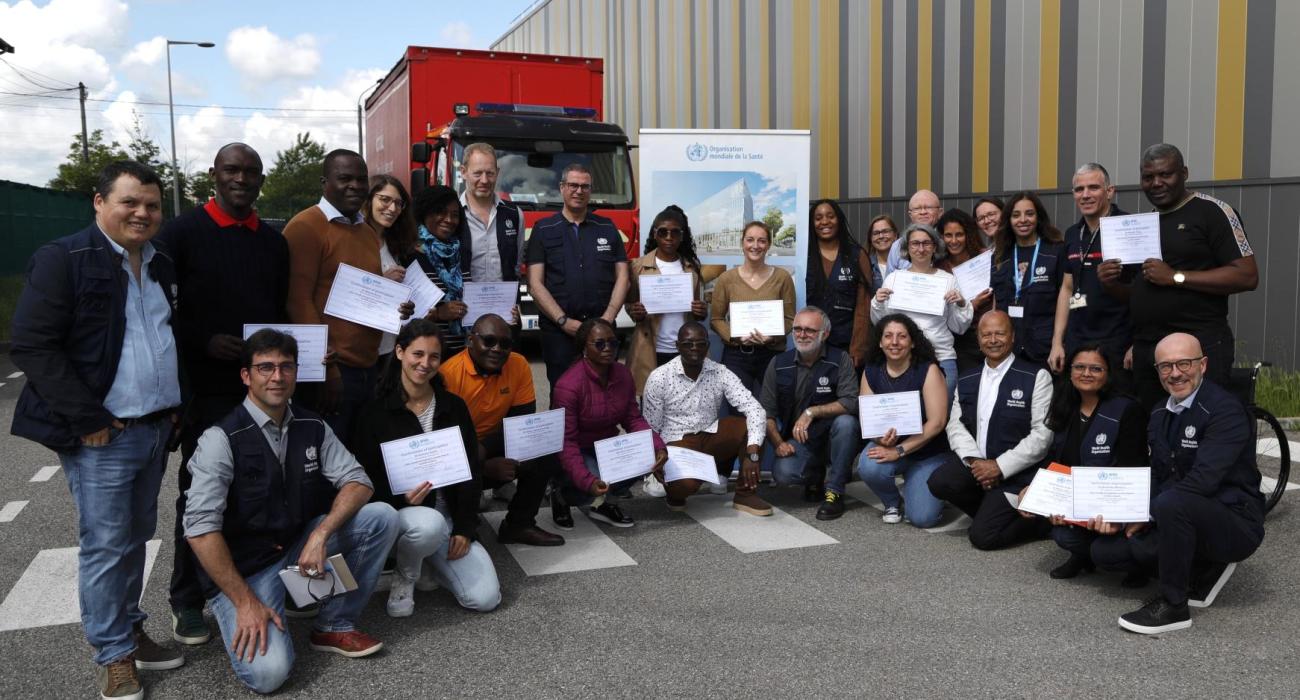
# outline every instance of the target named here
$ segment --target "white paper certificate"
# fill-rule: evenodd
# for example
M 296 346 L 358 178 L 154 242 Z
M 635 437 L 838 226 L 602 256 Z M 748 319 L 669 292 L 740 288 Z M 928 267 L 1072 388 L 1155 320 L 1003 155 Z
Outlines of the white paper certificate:
M 686 479 L 695 479 L 715 484 L 720 483 L 719 476 L 714 458 L 710 455 L 682 447 L 668 446 L 667 450 L 669 458 L 664 467 L 664 482 L 671 482 Z
M 443 429 L 382 443 L 380 447 L 392 494 L 404 494 L 418 487 L 427 480 L 435 489 L 469 480 L 472 476 L 464 444 L 458 426 Z
M 410 299 L 412 291 L 410 287 L 378 275 L 369 273 L 344 263 L 340 263 L 324 308 L 325 314 L 390 333 L 399 333 L 402 324 L 399 306 Z
M 1144 262 L 1148 258 L 1162 259 L 1160 232 L 1159 213 L 1129 214 L 1101 218 L 1101 252 L 1105 260 L 1118 259 L 1123 264 L 1135 264 Z
M 900 271 L 893 274 L 893 285 L 892 294 L 889 299 L 889 304 L 893 309 L 933 315 L 943 315 L 946 303 L 944 297 L 948 290 L 948 277 L 937 274 L 926 274 Z
M 956 280 L 958 288 L 964 299 L 972 300 L 984 291 L 990 288 L 993 250 L 990 249 L 951 269 Z
M 517 301 L 519 283 L 514 281 L 506 282 L 478 283 L 464 283 L 463 300 L 468 308 L 467 315 L 460 321 L 464 327 L 469 328 L 480 317 L 487 314 L 495 314 L 501 317 L 507 324 L 511 322 L 513 308 Z
M 859 417 L 861 429 L 861 437 L 865 439 L 880 437 L 893 428 L 900 437 L 920 434 L 924 426 L 921 414 L 921 395 L 919 391 L 901 392 L 866 395 L 859 395 Z
M 642 275 L 638 277 L 640 300 L 648 314 L 659 314 L 677 312 L 689 312 L 694 298 L 694 275 L 687 273 L 682 274 L 670 274 Z
M 610 485 L 647 474 L 653 470 L 655 459 L 652 431 L 645 430 L 621 435 L 594 442 L 594 446 L 601 480 Z
M 565 412 L 564 407 L 540 413 L 503 418 L 505 457 L 521 462 L 560 452 L 563 448 Z
M 402 283 L 411 288 L 412 292 L 411 297 L 414 307 L 412 318 L 423 318 L 446 294 L 431 280 L 418 263 L 414 262 L 406 268 Z
M 1149 467 L 1098 468 L 1093 467 L 1073 467 L 1073 520 L 1087 520 L 1099 515 L 1107 522 L 1122 523 L 1149 522 L 1151 476 Z
M 729 321 L 732 338 L 746 338 L 755 328 L 761 334 L 770 338 L 785 337 L 784 304 L 783 300 L 765 300 L 767 301 L 729 302 Z
M 1055 515 L 1069 517 L 1073 514 L 1073 496 L 1072 475 L 1039 468 L 1019 505 L 1020 510 L 1046 517 Z
M 326 369 L 323 363 L 327 349 L 328 325 L 319 324 L 243 324 L 243 336 L 245 340 L 258 330 L 270 328 L 294 337 L 298 344 L 298 382 L 321 382 L 325 380 Z

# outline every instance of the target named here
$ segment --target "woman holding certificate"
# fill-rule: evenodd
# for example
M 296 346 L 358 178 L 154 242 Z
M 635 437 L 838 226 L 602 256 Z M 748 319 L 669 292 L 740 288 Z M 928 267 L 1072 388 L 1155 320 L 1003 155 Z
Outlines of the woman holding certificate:
M 795 309 L 795 288 L 791 275 L 783 269 L 768 264 L 765 259 L 772 244 L 772 231 L 762 221 L 751 221 L 743 228 L 741 244 L 744 260 L 741 266 L 726 271 L 715 281 L 711 306 L 711 327 L 725 343 L 721 356 L 722 364 L 736 374 L 757 398 L 767 366 L 775 356 L 785 349 L 786 339 L 792 328 Z M 784 330 L 779 338 L 772 327 L 766 334 L 755 328 L 733 327 L 732 316 L 733 306 L 740 306 L 749 312 L 755 302 L 781 301 Z
M 904 501 L 909 519 L 915 527 L 926 528 L 935 526 L 942 516 L 943 502 L 931 494 L 927 483 L 931 474 L 942 465 L 949 448 L 945 432 L 948 415 L 947 387 L 930 343 L 909 315 L 899 313 L 886 316 L 877 323 L 860 387 L 862 397 L 913 391 L 919 404 L 922 429 L 918 434 L 902 435 L 891 425 L 884 435 L 870 441 L 858 460 L 858 474 L 885 506 L 883 521 L 889 524 L 901 523 Z M 904 480 L 902 494 L 894 480 L 900 474 Z
M 687 320 L 704 320 L 708 310 L 702 299 L 703 286 L 700 274 L 700 265 L 686 214 L 677 205 L 668 205 L 653 221 L 644 254 L 631 265 L 632 282 L 628 292 L 626 310 L 635 323 L 626 362 L 633 375 L 638 396 L 642 393 L 646 379 L 653 370 L 677 356 L 676 346 L 678 331 Z M 663 299 L 652 299 L 650 294 L 644 294 L 642 289 L 662 280 L 644 279 L 656 275 L 690 275 L 690 299 L 669 299 L 666 292 Z M 676 301 L 676 310 L 656 312 L 657 306 L 652 301 Z M 688 301 L 689 310 L 683 309 L 680 302 Z M 672 292 L 681 291 L 673 286 Z
M 848 353 L 856 367 L 861 367 L 866 357 L 870 322 L 868 289 L 872 279 L 872 264 L 866 253 L 854 242 L 847 219 L 837 203 L 828 199 L 814 201 L 810 209 L 810 229 L 814 232 L 816 245 L 809 245 L 805 283 L 806 303 L 824 310 L 831 321 L 830 334 L 825 343 Z
M 415 198 L 413 215 L 418 225 L 418 254 L 416 258 L 433 282 L 445 295 L 430 313 L 430 317 L 438 322 L 444 337 L 443 360 L 465 348 L 467 330 L 461 322 L 468 312 L 468 306 L 464 302 L 464 284 L 471 281 L 469 268 L 462 264 L 459 229 L 463 216 L 463 207 L 453 189 L 439 185 L 432 185 L 419 192 Z
M 369 194 L 361 210 L 367 223 L 379 233 L 382 242 L 380 248 L 380 264 L 382 275 L 399 283 L 404 280 L 407 265 L 413 262 L 418 250 L 416 225 L 410 211 L 411 200 L 403 184 L 393 176 L 385 174 L 371 177 Z M 384 357 L 391 353 L 396 339 L 396 334 L 384 332 L 379 348 L 379 357 Z
M 1045 367 L 1051 349 L 1057 302 L 1065 268 L 1066 257 L 1062 234 L 1052 225 L 1041 200 L 1033 192 L 1023 191 L 1011 196 L 1003 214 L 1002 225 L 997 235 L 993 263 L 992 283 L 997 308 L 1005 310 L 1012 319 L 1015 339 L 1014 353 L 1026 360 Z
M 952 208 L 943 214 L 936 225 L 945 245 L 946 254 L 938 264 L 941 269 L 953 274 L 955 268 L 984 253 L 986 248 L 976 220 L 963 210 Z M 971 324 L 966 332 L 954 335 L 954 349 L 956 353 L 958 372 L 962 373 L 979 367 L 984 359 L 978 345 L 977 330 L 979 319 L 991 308 L 993 297 L 987 274 L 983 283 L 985 288 L 972 298 L 973 315 Z
M 936 359 L 945 376 L 948 400 L 954 395 L 957 378 L 957 357 L 954 347 L 954 335 L 964 333 L 970 326 L 973 315 L 972 305 L 963 298 L 952 274 L 937 268 L 935 261 L 943 257 L 943 244 L 938 234 L 928 224 L 912 223 L 906 229 L 902 257 L 910 262 L 910 269 L 891 272 L 881 288 L 877 290 L 871 305 L 871 319 L 876 323 L 892 313 L 903 313 L 912 319 L 933 347 Z
M 425 319 L 414 319 L 400 330 L 373 399 L 358 414 L 350 446 L 375 486 L 372 500 L 389 502 L 398 512 L 398 533 L 393 552 L 396 563 L 387 604 L 389 616 L 406 617 L 414 612 L 413 589 L 430 590 L 440 585 L 453 593 L 462 608 L 489 612 L 501 602 L 500 587 L 491 558 L 481 544 L 475 542 L 480 485 L 477 438 L 472 418 L 462 399 L 446 390 L 438 372 L 443 351 L 437 324 Z M 383 444 L 440 431 L 448 427 L 459 430 L 460 451 L 452 444 L 450 461 L 465 459 L 471 478 L 437 488 L 428 480 L 395 494 L 390 485 L 390 473 L 400 465 L 387 464 Z

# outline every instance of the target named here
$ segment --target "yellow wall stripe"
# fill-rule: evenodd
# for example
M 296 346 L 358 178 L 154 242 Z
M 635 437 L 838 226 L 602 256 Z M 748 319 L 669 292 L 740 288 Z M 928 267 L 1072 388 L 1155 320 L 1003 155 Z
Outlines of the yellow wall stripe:
M 1060 0 L 1041 0 L 1039 107 L 1038 182 L 1039 188 L 1054 188 L 1057 184 L 1058 149 L 1059 78 L 1061 17 Z
M 871 0 L 868 20 L 869 40 L 869 69 L 867 73 L 869 101 L 869 112 L 868 189 L 870 197 L 880 197 L 882 193 L 883 171 L 883 0 Z
M 991 9 L 990 0 L 975 0 L 973 36 L 974 40 L 972 73 L 973 95 L 971 118 L 972 122 L 971 135 L 972 140 L 971 157 L 971 187 L 973 192 L 983 192 L 989 190 L 989 120 L 990 106 L 989 102 L 991 50 Z
M 1243 170 L 1244 106 L 1246 54 L 1247 3 L 1243 0 L 1220 0 L 1219 7 L 1215 129 L 1214 179 L 1241 179 Z
M 811 129 L 811 98 L 810 94 L 811 66 L 810 54 L 811 26 L 808 7 L 796 5 L 793 10 L 792 33 L 792 102 L 792 129 Z
M 839 96 L 840 76 L 839 67 L 840 49 L 839 40 L 841 19 L 838 0 L 820 0 L 818 10 L 819 30 L 818 63 L 818 162 L 819 176 L 818 181 L 820 197 L 839 198 L 841 193 L 840 182 L 840 137 L 841 126 L 839 122 L 840 103 Z
M 932 0 L 918 0 L 917 5 L 917 24 L 916 49 L 917 63 L 916 98 L 916 140 L 915 147 L 916 189 L 929 189 L 931 185 L 932 89 L 932 45 L 933 9 Z

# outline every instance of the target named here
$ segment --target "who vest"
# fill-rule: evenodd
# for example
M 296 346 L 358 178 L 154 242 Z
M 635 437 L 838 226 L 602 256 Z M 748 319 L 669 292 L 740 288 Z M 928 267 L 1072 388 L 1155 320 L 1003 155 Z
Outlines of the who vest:
M 1014 447 L 1031 432 L 1032 401 L 1038 368 L 1035 365 L 1012 355 L 1003 361 L 1012 363 L 999 385 L 997 399 L 988 422 L 990 427 L 986 439 L 985 458 L 993 459 Z M 979 368 L 958 379 L 958 397 L 961 410 L 961 422 L 971 436 L 978 440 L 978 399 L 984 364 Z
M 794 423 L 802 412 L 811 407 L 838 401 L 838 378 L 841 366 L 849 361 L 846 352 L 829 346 L 810 369 L 804 395 L 797 395 L 798 373 L 798 350 L 794 349 L 783 352 L 773 359 L 776 381 L 778 412 L 781 422 L 782 435 L 788 440 Z M 808 444 L 817 444 L 829 431 L 831 420 L 814 420 L 808 430 Z
M 1132 403 L 1131 399 L 1120 397 L 1114 397 L 1097 405 L 1079 448 L 1079 464 L 1067 466 L 1105 467 L 1134 465 L 1115 465 L 1115 452 L 1119 437 L 1120 421 L 1127 407 Z M 1051 454 L 1061 455 L 1067 430 L 1054 432 Z

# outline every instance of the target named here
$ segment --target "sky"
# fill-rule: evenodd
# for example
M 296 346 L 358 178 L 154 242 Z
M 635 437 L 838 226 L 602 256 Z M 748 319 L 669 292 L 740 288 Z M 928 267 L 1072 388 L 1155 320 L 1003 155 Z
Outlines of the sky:
M 362 3 L 337 1 L 245 0 L 53 0 L 37 2 L 0 0 L 0 38 L 15 47 L 15 53 L 0 56 L 0 179 L 43 185 L 55 175 L 81 125 L 75 84 L 83 81 L 89 90 L 88 130 L 103 129 L 107 140 L 126 144 L 138 113 L 150 138 L 171 158 L 167 103 L 166 41 L 209 41 L 217 47 L 172 46 L 171 57 L 178 159 L 184 171 L 206 170 L 217 148 L 231 141 L 247 142 L 260 152 L 269 170 L 278 151 L 290 146 L 298 133 L 308 131 L 328 148 L 357 146 L 356 106 L 359 96 L 392 68 L 408 44 L 487 49 L 534 0 L 498 0 Z

